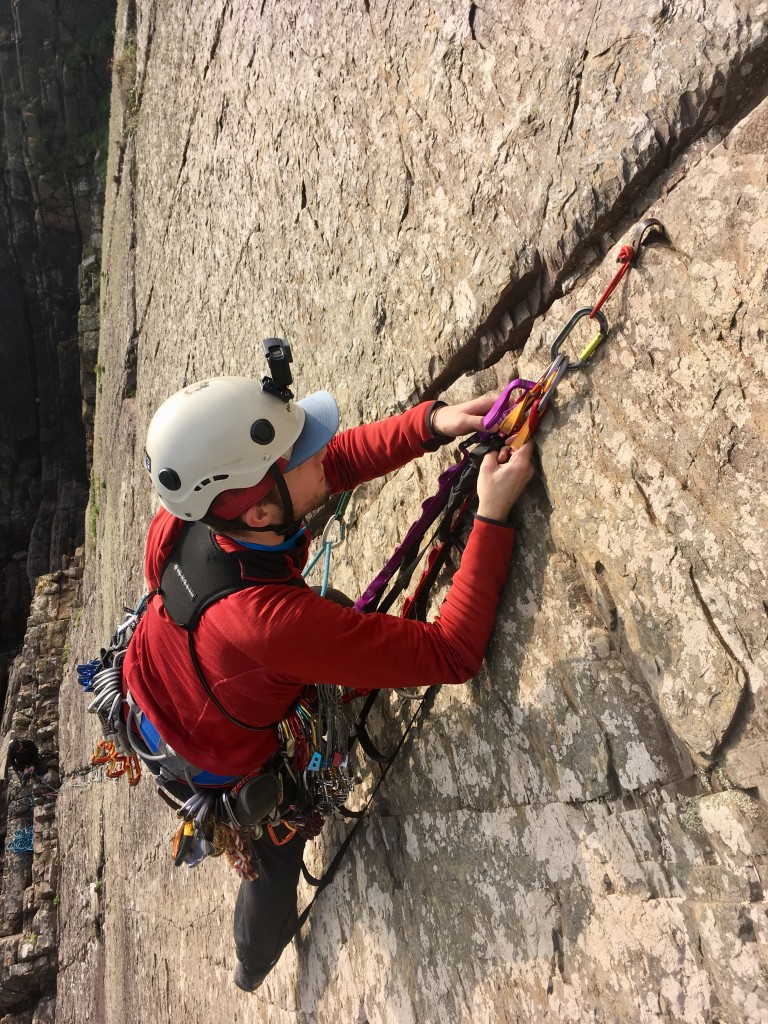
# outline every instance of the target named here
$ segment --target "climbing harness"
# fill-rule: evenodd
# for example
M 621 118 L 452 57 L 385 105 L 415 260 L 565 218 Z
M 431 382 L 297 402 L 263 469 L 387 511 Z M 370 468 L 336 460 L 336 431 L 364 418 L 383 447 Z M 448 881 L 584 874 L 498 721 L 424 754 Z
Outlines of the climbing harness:
M 211 691 L 196 653 L 193 634 L 203 612 L 219 599 L 241 590 L 271 582 L 304 587 L 302 581 L 291 576 L 274 578 L 274 564 L 257 550 L 231 555 L 219 547 L 211 530 L 201 522 L 184 524 L 163 570 L 160 588 L 144 596 L 135 611 L 118 627 L 108 648 L 97 658 L 77 668 L 80 684 L 95 697 L 88 710 L 100 717 L 104 737 L 98 744 L 91 763 L 105 766 L 109 779 L 126 775 L 131 786 L 141 779 L 141 760 L 149 766 L 162 797 L 173 807 L 181 821 L 171 847 L 175 865 L 196 866 L 204 857 L 224 854 L 239 876 L 247 881 L 257 877 L 257 868 L 250 860 L 250 839 L 259 839 L 265 828 L 277 845 L 298 835 L 308 839 L 319 833 L 327 816 L 343 804 L 354 785 L 349 755 L 350 739 L 354 729 L 338 687 L 327 685 L 309 687 L 282 720 L 266 725 L 247 724 L 232 716 Z M 203 687 L 221 713 L 239 727 L 257 731 L 276 731 L 280 742 L 279 754 L 252 777 L 219 776 L 192 765 L 168 746 L 122 684 L 122 667 L 127 647 L 150 600 L 159 593 L 169 616 L 187 632 L 191 660 Z M 348 496 L 331 522 L 341 523 Z M 284 778 L 290 782 L 291 796 L 284 799 Z M 327 528 L 328 545 L 336 545 Z M 287 834 L 278 840 L 277 827 Z M 253 798 L 257 788 L 262 798 Z

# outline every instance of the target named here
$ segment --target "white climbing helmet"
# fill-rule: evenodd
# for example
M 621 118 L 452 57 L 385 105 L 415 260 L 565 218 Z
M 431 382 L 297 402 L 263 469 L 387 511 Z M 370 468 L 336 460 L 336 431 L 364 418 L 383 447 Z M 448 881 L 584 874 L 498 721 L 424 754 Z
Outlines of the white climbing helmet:
M 272 465 L 290 452 L 288 469 L 292 469 L 325 446 L 338 429 L 338 408 L 329 392 L 318 392 L 299 402 L 283 399 L 264 390 L 261 382 L 244 377 L 219 377 L 195 383 L 178 392 L 163 403 L 152 418 L 147 435 L 145 464 L 163 506 L 178 518 L 192 522 L 203 518 L 218 495 L 231 489 L 252 487 L 263 480 Z

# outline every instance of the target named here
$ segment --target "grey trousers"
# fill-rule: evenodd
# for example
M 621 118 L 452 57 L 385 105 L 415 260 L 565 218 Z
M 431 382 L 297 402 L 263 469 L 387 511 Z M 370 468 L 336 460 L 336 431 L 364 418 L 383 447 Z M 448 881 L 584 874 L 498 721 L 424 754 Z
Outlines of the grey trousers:
M 276 846 L 266 832 L 252 844 L 255 857 L 258 861 L 259 878 L 251 882 L 241 881 L 234 913 L 234 935 L 237 957 L 251 974 L 266 974 L 277 962 L 283 950 L 293 936 L 297 922 L 297 888 L 302 865 L 305 840 L 296 835 L 285 846 Z M 277 827 L 278 834 L 283 835 L 287 830 Z

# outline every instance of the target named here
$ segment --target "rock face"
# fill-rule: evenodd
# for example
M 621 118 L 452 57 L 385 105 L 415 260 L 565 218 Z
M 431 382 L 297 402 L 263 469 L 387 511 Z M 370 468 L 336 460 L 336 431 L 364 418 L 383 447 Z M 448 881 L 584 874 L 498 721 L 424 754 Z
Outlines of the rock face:
M 347 3 L 330 6 L 240 3 L 147 3 L 119 14 L 116 63 L 128 49 L 136 16 L 136 81 L 114 83 L 112 180 L 106 208 L 95 476 L 101 481 L 87 553 L 82 620 L 70 641 L 74 659 L 89 656 L 111 630 L 121 606 L 141 594 L 141 540 L 155 505 L 140 461 L 147 422 L 161 400 L 185 383 L 212 373 L 262 374 L 260 340 L 274 334 L 292 339 L 301 392 L 329 385 L 338 396 L 346 426 L 441 392 L 456 400 L 545 369 L 551 344 L 575 310 L 593 305 L 614 273 L 619 247 L 642 216 L 660 219 L 669 237 L 653 238 L 605 308 L 612 331 L 585 371 L 569 373 L 540 432 L 541 476 L 518 506 L 519 546 L 486 664 L 471 685 L 442 689 L 399 756 L 334 884 L 320 898 L 307 928 L 253 1000 L 231 988 L 230 916 L 236 881 L 220 863 L 175 873 L 166 849 L 175 822 L 147 785 L 72 791 L 61 804 L 62 930 L 58 1020 L 200 1019 L 404 1022 L 766 1022 L 766 640 L 768 227 L 768 4 L 669 5 Z M 355 496 L 345 560 L 337 560 L 333 584 L 351 594 L 364 588 L 413 517 L 448 455 L 434 455 Z M 95 738 L 72 680 L 61 705 L 65 765 L 81 767 Z M 308 866 L 316 874 L 328 863 L 346 827 L 337 823 L 312 847 Z M 378 726 L 395 735 L 401 700 L 393 696 Z M 581 324 L 564 346 L 575 356 L 590 335 Z
M 58 841 L 55 811 L 59 787 L 57 706 L 63 669 L 67 657 L 66 640 L 73 604 L 83 566 L 76 561 L 65 569 L 39 578 L 30 614 L 24 646 L 11 671 L 7 701 L 2 723 L 3 737 L 30 738 L 36 743 L 45 772 L 38 778 L 20 779 L 12 769 L 7 769 L 1 804 L 4 837 L 0 895 L 0 1012 L 7 1023 L 43 1024 L 53 1020 L 57 969 L 58 908 L 60 896 Z M 32 839 L 32 850 L 28 850 L 24 838 Z
M 62 554 L 70 555 L 83 538 L 84 513 L 88 492 L 84 428 L 81 408 L 78 265 L 100 252 L 104 184 L 93 163 L 100 146 L 102 176 L 106 162 L 106 128 L 109 99 L 107 65 L 112 46 L 115 4 L 110 0 L 75 2 L 1 0 L 0 5 L 0 169 L 0 355 L 4 371 L 0 385 L 0 561 L 1 581 L 0 652 L 21 642 L 36 577 L 60 566 Z M 83 355 L 92 377 L 96 359 L 88 350 L 88 326 L 83 308 Z

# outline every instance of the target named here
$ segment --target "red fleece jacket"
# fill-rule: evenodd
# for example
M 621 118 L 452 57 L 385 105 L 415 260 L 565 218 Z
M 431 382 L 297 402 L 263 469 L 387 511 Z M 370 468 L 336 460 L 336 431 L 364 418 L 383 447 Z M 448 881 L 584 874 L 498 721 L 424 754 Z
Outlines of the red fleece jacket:
M 512 528 L 477 519 L 472 530 L 458 570 L 438 616 L 428 624 L 377 613 L 363 615 L 318 596 L 309 587 L 275 583 L 257 585 L 219 600 L 204 613 L 195 632 L 195 646 L 206 680 L 220 702 L 235 717 L 250 724 L 267 725 L 282 718 L 307 684 L 328 683 L 344 687 L 389 688 L 465 682 L 479 671 L 491 632 L 501 588 L 506 580 L 513 543 Z M 278 731 L 250 732 L 229 722 L 205 693 L 191 663 L 186 632 L 170 619 L 159 596 L 154 596 L 131 642 L 124 665 L 124 679 L 134 699 L 168 744 L 196 766 L 220 774 L 240 775 L 255 770 L 276 752 Z M 429 402 L 387 420 L 340 433 L 331 442 L 323 465 L 333 494 L 391 472 L 422 454 L 430 436 L 426 423 Z M 161 573 L 183 523 L 162 509 L 151 522 L 146 548 L 145 573 L 150 590 L 159 586 Z M 299 578 L 307 557 L 303 547 L 297 551 L 273 553 L 294 580 Z M 243 550 L 233 541 L 219 536 L 219 543 L 227 551 Z

